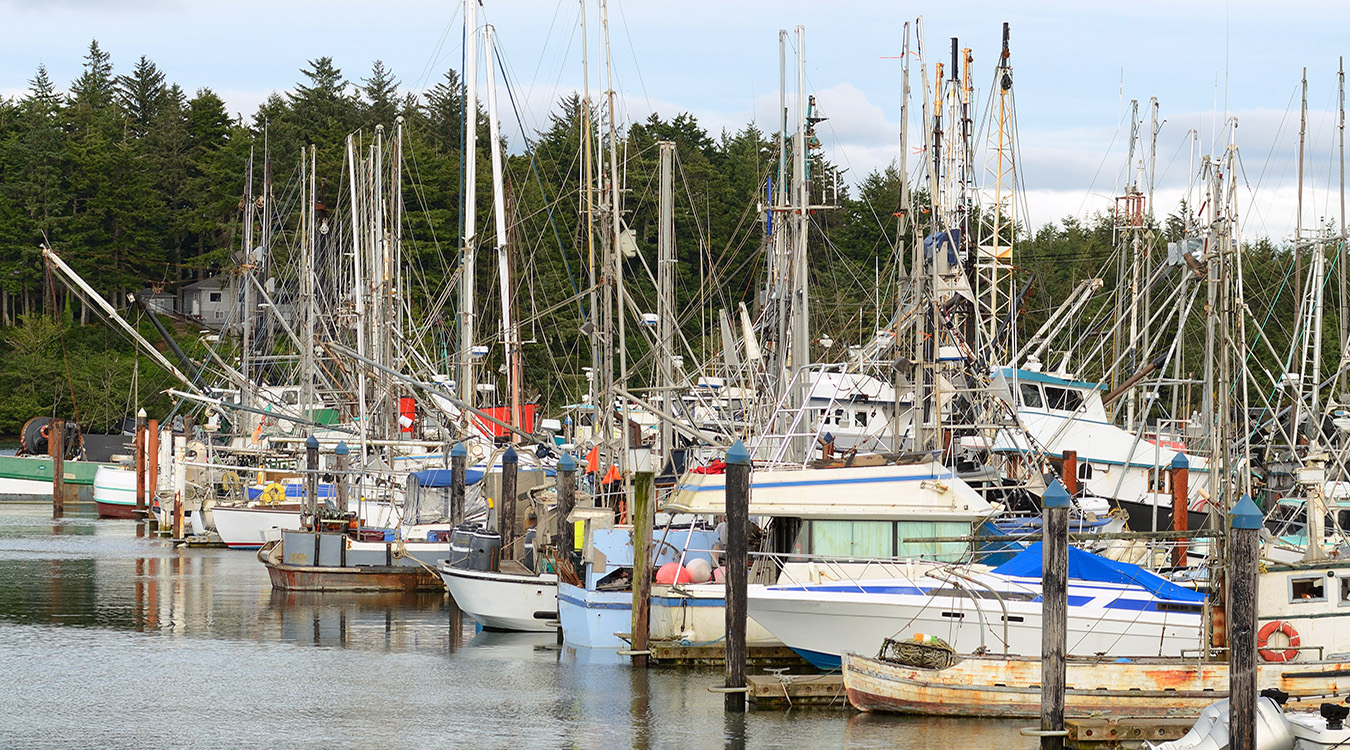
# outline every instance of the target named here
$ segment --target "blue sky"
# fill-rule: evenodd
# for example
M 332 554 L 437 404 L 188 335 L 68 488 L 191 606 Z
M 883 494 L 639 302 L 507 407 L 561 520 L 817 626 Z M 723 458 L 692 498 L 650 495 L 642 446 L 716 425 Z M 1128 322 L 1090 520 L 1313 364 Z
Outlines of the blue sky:
M 714 134 L 752 121 L 771 130 L 777 98 L 777 29 L 805 25 L 807 84 L 830 119 L 821 129 L 828 155 L 855 179 L 895 158 L 899 123 L 899 61 L 902 26 L 922 13 L 931 62 L 946 56 L 952 35 L 974 50 L 977 85 L 988 90 L 1003 20 L 1011 23 L 1023 175 L 1033 224 L 1105 208 L 1126 177 L 1127 101 L 1158 97 L 1164 123 L 1158 137 L 1157 181 L 1158 211 L 1168 212 L 1187 187 L 1189 130 L 1197 131 L 1202 152 L 1216 151 L 1215 134 L 1229 115 L 1238 117 L 1245 235 L 1290 236 L 1294 225 L 1299 76 L 1308 67 L 1310 116 L 1304 223 L 1337 216 L 1336 70 L 1350 16 L 1350 5 L 1304 1 L 1292 10 L 1257 2 L 1049 2 L 993 3 L 809 2 L 612 0 L 610 9 L 616 83 L 629 119 L 691 111 Z M 423 89 L 461 61 L 462 7 L 452 0 L 319 1 L 85 0 L 0 0 L 9 33 L 0 54 L 0 94 L 20 95 L 40 61 L 63 88 L 76 76 L 90 39 L 97 38 L 123 72 L 144 53 L 187 89 L 210 85 L 238 112 L 250 113 L 271 91 L 292 87 L 308 59 L 330 54 L 351 80 L 366 75 L 373 60 L 382 59 L 409 89 Z M 529 130 L 543 126 L 550 102 L 582 84 L 578 3 L 486 0 L 479 18 L 494 23 Z M 599 90 L 600 51 L 591 44 L 592 90 Z M 599 37 L 594 3 L 588 10 L 592 41 Z

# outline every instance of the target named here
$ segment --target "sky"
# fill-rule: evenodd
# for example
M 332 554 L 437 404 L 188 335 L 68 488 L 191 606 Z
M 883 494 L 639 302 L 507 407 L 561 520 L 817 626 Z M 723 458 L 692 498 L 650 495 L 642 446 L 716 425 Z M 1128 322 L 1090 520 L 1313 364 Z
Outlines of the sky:
M 614 84 L 626 121 L 689 112 L 714 136 L 753 123 L 767 132 L 777 129 L 778 29 L 790 31 L 789 67 L 797 51 L 792 29 L 803 25 L 807 88 L 828 120 L 818 128 L 827 155 L 853 182 L 898 158 L 901 54 L 905 25 L 921 17 L 930 65 L 949 56 L 951 37 L 973 50 L 978 102 L 984 102 L 993 78 L 1003 21 L 1009 22 L 1025 219 L 1033 226 L 1108 209 L 1128 178 L 1129 100 L 1139 100 L 1145 145 L 1136 156 L 1136 167 L 1147 150 L 1150 97 L 1158 99 L 1160 124 L 1153 180 L 1157 214 L 1169 214 L 1187 193 L 1201 156 L 1221 153 L 1231 136 L 1239 150 L 1239 207 L 1243 236 L 1290 239 L 1298 222 L 1297 195 L 1300 78 L 1307 67 L 1309 112 L 1304 161 L 1303 226 L 1340 219 L 1336 73 L 1350 21 L 1350 3 L 1306 1 L 1290 13 L 1264 2 L 1185 0 L 1116 3 L 1072 1 L 921 3 L 886 1 L 610 0 L 609 15 Z M 327 55 L 354 81 L 368 75 L 372 61 L 382 60 L 409 90 L 422 91 L 462 64 L 463 8 L 456 0 L 269 0 L 0 0 L 9 33 L 0 53 L 0 95 L 21 96 L 40 62 L 63 89 L 77 76 L 90 41 L 96 38 L 124 73 L 144 54 L 189 92 L 208 85 L 225 99 L 232 112 L 249 116 L 271 92 L 291 89 L 309 60 Z M 592 95 L 604 89 L 600 21 L 595 0 L 587 0 L 588 45 L 584 46 L 578 0 L 481 0 L 479 19 L 492 24 L 521 117 L 503 127 L 518 151 L 524 133 L 544 128 L 554 101 L 583 86 L 582 49 L 588 46 Z M 915 58 L 912 87 L 921 91 Z

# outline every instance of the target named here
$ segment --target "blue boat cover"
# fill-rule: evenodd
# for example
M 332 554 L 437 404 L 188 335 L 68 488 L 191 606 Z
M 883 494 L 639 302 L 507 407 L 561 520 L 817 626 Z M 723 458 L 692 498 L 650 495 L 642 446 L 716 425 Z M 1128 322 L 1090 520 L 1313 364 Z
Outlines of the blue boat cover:
M 1160 599 L 1171 601 L 1202 603 L 1206 595 L 1170 582 L 1151 572 L 1132 564 L 1115 561 L 1069 546 L 1068 574 L 1070 579 L 1101 582 L 1137 585 L 1151 592 Z M 1007 562 L 993 569 L 992 573 L 1039 579 L 1043 575 L 1042 542 L 1036 542 Z

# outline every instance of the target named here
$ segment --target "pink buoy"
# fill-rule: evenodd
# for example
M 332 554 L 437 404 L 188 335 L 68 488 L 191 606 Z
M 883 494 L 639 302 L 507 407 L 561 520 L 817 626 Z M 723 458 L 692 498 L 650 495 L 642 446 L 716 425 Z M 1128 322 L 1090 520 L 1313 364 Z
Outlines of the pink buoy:
M 660 567 L 656 575 L 656 583 L 661 584 L 688 583 L 690 580 L 689 571 L 678 564 L 677 562 L 668 562 Z
M 713 572 L 713 583 L 726 583 L 725 574 L 726 574 L 725 567 L 719 565 Z

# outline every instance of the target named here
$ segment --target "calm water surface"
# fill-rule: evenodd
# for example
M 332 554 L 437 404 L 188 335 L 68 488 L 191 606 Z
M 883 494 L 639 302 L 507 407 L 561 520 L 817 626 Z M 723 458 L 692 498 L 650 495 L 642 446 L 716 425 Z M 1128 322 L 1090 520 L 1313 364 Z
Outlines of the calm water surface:
M 478 633 L 443 595 L 280 594 L 272 591 L 267 574 L 251 552 L 174 548 L 131 521 L 98 520 L 83 514 L 53 522 L 47 506 L 0 504 L 0 747 L 255 747 L 616 748 L 1019 748 L 1036 746 L 1015 731 L 1023 722 L 958 721 L 857 714 L 846 710 L 753 711 L 743 716 L 723 714 L 721 697 L 705 688 L 721 682 L 721 670 L 660 670 L 643 673 L 556 645 L 554 635 Z

